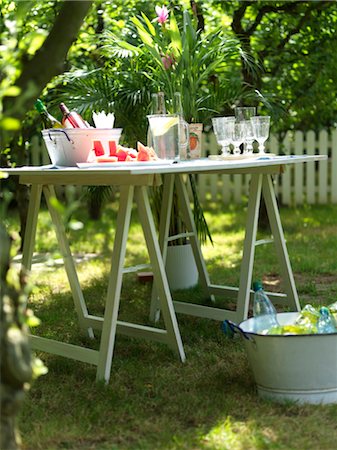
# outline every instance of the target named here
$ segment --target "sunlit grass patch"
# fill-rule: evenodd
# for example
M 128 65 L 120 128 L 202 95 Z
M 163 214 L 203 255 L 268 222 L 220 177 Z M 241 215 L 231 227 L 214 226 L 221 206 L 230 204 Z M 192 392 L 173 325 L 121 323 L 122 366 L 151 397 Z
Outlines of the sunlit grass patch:
M 107 386 L 95 382 L 96 367 L 45 353 L 38 354 L 49 368 L 48 374 L 38 379 L 28 394 L 20 414 L 20 424 L 25 450 L 82 449 L 117 450 L 248 450 L 273 449 L 277 450 L 334 449 L 337 436 L 337 406 L 299 405 L 289 402 L 282 405 L 262 400 L 257 396 L 255 383 L 241 338 L 229 339 L 222 332 L 218 321 L 176 314 L 187 359 L 183 365 L 165 344 L 117 335 L 110 382 Z M 280 210 L 287 246 L 301 303 L 328 304 L 337 299 L 337 243 L 334 225 L 337 215 L 337 207 L 317 207 L 293 209 L 284 208 Z M 34 286 L 29 302 L 42 322 L 33 333 L 97 349 L 99 345 L 100 332 L 95 332 L 95 339 L 91 340 L 80 330 L 69 285 L 47 212 L 41 215 L 42 227 L 38 233 L 36 259 L 48 252 L 47 261 L 34 265 L 30 278 Z M 85 300 L 90 313 L 103 316 L 113 247 L 116 212 L 114 206 L 105 208 L 99 222 L 87 220 L 85 210 L 73 212 L 74 219 L 83 221 L 85 226 L 81 231 L 67 230 Z M 238 285 L 246 216 L 241 207 L 221 207 L 214 205 L 205 211 L 215 244 L 202 246 L 211 281 L 216 284 Z M 123 278 L 119 319 L 150 325 L 149 312 L 152 283 L 139 283 L 136 273 L 127 273 Z M 271 291 L 282 291 L 282 281 L 273 243 L 256 247 L 253 278 L 262 278 Z M 148 257 L 141 227 L 133 221 L 126 254 L 126 266 L 147 263 Z M 190 290 L 174 292 L 174 298 L 180 301 L 206 302 L 202 289 L 198 286 Z M 259 230 L 258 239 L 269 238 L 268 231 Z M 235 307 L 235 302 L 224 302 L 216 305 Z M 17 229 L 14 216 L 9 219 Z

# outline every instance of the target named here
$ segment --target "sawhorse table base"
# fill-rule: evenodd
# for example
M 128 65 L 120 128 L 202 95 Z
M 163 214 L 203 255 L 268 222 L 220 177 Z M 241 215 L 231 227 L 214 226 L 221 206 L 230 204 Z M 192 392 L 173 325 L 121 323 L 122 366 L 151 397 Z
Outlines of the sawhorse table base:
M 174 185 L 177 192 L 182 215 L 186 226 L 186 234 L 191 244 L 199 275 L 199 282 L 207 297 L 213 300 L 215 295 L 223 296 L 236 302 L 236 311 L 179 301 L 173 301 L 175 312 L 222 321 L 228 319 L 238 323 L 247 319 L 250 302 L 254 293 L 251 289 L 258 223 L 260 204 L 263 195 L 276 252 L 280 266 L 280 271 L 285 293 L 267 293 L 273 302 L 288 305 L 296 311 L 300 311 L 300 306 L 296 288 L 287 250 L 273 185 L 272 174 L 268 173 L 253 173 L 251 177 L 243 251 L 240 273 L 239 287 L 221 286 L 211 284 L 210 279 L 202 253 L 198 238 L 186 185 L 182 174 L 171 174 L 164 176 L 163 201 L 159 241 L 164 261 L 166 261 L 167 248 L 168 242 L 173 239 L 169 235 L 169 226 Z M 160 309 L 155 289 L 152 296 L 151 313 L 151 318 L 155 320 L 159 318 Z
M 55 195 L 54 186 L 50 185 L 32 184 L 31 194 L 23 252 L 22 263 L 26 269 L 30 269 L 32 260 L 41 196 L 43 191 L 54 226 L 59 246 L 73 297 L 75 309 L 77 314 L 81 330 L 88 332 L 89 336 L 93 338 L 93 329 L 102 330 L 99 351 L 37 336 L 31 336 L 32 347 L 37 350 L 44 351 L 62 356 L 97 365 L 97 380 L 104 379 L 107 383 L 110 376 L 116 333 L 153 340 L 167 344 L 179 357 L 181 361 L 185 361 L 185 355 L 176 318 L 159 245 L 156 236 L 156 232 L 146 186 L 125 185 L 120 187 L 120 199 L 110 273 L 105 306 L 104 318 L 90 315 L 87 309 L 62 221 L 51 200 Z M 160 300 L 160 307 L 162 312 L 165 329 L 135 324 L 118 320 L 118 315 L 123 274 L 123 266 L 130 223 L 133 200 L 135 200 L 147 247 L 154 276 L 154 281 Z

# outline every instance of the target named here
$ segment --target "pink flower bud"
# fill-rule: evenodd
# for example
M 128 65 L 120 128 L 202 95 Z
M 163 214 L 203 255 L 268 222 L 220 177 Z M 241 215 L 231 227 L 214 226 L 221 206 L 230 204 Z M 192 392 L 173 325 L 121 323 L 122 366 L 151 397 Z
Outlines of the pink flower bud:
M 174 63 L 174 59 L 169 55 L 167 54 L 161 57 L 162 61 L 165 70 L 169 70 Z

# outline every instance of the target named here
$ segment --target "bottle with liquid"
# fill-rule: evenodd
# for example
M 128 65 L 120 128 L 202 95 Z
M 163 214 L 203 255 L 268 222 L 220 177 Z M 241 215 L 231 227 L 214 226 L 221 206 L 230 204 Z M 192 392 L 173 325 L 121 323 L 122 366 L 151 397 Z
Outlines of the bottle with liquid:
M 337 332 L 336 325 L 333 317 L 330 313 L 329 309 L 326 307 L 321 307 L 319 313 L 320 313 L 320 317 L 318 318 L 317 325 L 317 330 L 318 334 L 335 333 Z
M 165 96 L 164 92 L 159 92 L 157 93 L 153 93 L 151 96 L 151 102 L 150 113 L 151 115 L 158 114 L 166 114 L 165 97 Z M 148 127 L 147 136 L 147 146 L 149 147 L 153 147 L 153 139 L 151 131 L 150 126 Z
M 306 304 L 302 309 L 297 319 L 296 320 L 294 325 L 298 325 L 306 329 L 308 334 L 311 333 L 317 333 L 317 323 L 318 319 L 320 316 L 319 312 L 311 305 L 310 304 Z
M 330 312 L 334 318 L 334 319 L 337 325 L 337 301 L 333 303 L 328 306 L 328 308 Z
M 174 94 L 173 101 L 173 113 L 179 115 L 179 117 L 183 119 L 183 110 L 181 98 L 181 94 L 179 92 L 175 92 Z
M 66 128 L 86 128 L 90 127 L 88 125 L 78 113 L 74 111 L 70 111 L 64 103 L 61 103 L 59 106 L 61 111 L 63 115 L 62 120 L 62 125 Z
M 189 130 L 189 126 L 184 119 L 181 95 L 179 92 L 175 92 L 173 99 L 173 114 L 177 114 L 179 116 L 180 126 L 180 133 L 179 152 L 181 160 L 185 160 L 190 158 L 190 154 L 189 137 L 190 137 Z
M 63 128 L 63 125 L 54 117 L 49 113 L 46 107 L 43 102 L 39 99 L 36 100 L 35 105 L 36 110 L 40 113 L 43 124 L 45 129 L 56 128 Z
M 253 286 L 254 294 L 254 303 L 253 307 L 254 323 L 254 332 L 260 334 L 266 334 L 270 332 L 275 335 L 275 331 L 280 328 L 277 318 L 277 313 L 272 303 L 264 291 L 263 286 L 261 282 L 254 282 Z

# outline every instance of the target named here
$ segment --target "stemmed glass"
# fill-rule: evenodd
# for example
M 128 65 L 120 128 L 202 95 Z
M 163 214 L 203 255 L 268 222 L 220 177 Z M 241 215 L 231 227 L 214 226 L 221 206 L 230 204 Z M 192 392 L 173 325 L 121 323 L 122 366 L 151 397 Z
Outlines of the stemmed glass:
M 213 118 L 212 121 L 214 132 L 216 136 L 218 142 L 222 147 L 222 152 L 221 157 L 225 157 L 230 155 L 229 146 L 232 141 L 233 134 L 235 121 L 235 117 L 221 117 L 217 118 Z
M 265 152 L 265 145 L 264 145 L 269 136 L 270 122 L 270 116 L 255 116 L 251 118 L 251 119 L 253 130 L 255 140 L 258 142 L 259 146 L 259 154 L 264 154 Z
M 240 107 L 235 107 L 234 112 L 235 110 L 235 115 L 237 122 L 243 122 L 247 123 L 253 116 L 256 116 L 256 107 L 248 106 L 244 106 Z M 245 136 L 246 134 L 243 144 L 243 153 L 247 155 L 252 153 L 252 143 L 254 139 L 255 138 L 251 139 L 250 134 L 251 129 L 250 131 L 248 124 L 246 124 L 245 127 Z
M 245 131 L 244 132 L 244 154 L 251 155 L 253 152 L 253 143 L 255 139 L 254 134 L 253 128 L 251 120 L 244 120 L 243 122 Z
M 233 153 L 234 155 L 238 155 L 241 153 L 240 146 L 244 141 L 245 137 L 245 132 L 244 123 L 242 122 L 238 122 L 234 124 L 234 128 L 233 132 L 232 143 L 234 147 Z

